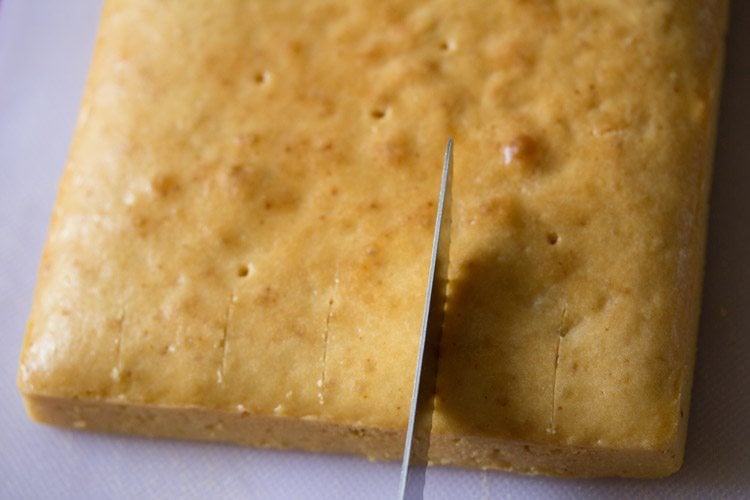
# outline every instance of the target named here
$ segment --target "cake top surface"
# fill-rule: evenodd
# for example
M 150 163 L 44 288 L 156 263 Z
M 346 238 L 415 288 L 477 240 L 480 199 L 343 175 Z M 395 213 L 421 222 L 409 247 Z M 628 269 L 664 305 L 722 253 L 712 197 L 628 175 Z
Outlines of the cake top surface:
M 396 429 L 406 424 L 427 273 L 443 147 L 448 136 L 456 140 L 450 288 L 439 374 L 435 432 L 460 435 L 489 435 L 536 442 L 631 448 L 658 446 L 674 437 L 686 348 L 678 320 L 686 292 L 675 288 L 688 274 L 696 213 L 707 178 L 705 160 L 715 88 L 711 79 L 719 50 L 711 1 L 641 1 L 363 2 L 164 2 L 110 0 L 106 5 L 85 98 L 53 218 L 18 376 L 25 393 L 150 405 L 204 407 Z

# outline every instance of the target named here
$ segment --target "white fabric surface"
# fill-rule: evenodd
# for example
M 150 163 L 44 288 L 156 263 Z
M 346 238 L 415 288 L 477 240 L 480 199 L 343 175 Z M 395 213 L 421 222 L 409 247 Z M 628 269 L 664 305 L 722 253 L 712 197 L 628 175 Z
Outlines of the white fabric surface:
M 18 357 L 48 223 L 77 112 L 98 21 L 99 1 L 0 0 L 0 336 L 0 401 L 0 498 L 395 498 L 399 472 L 398 464 L 370 463 L 362 458 L 253 450 L 231 446 L 142 439 L 55 429 L 31 423 L 25 415 L 15 383 Z M 663 480 L 564 480 L 442 468 L 429 470 L 425 498 L 580 498 L 599 497 L 750 498 L 750 266 L 750 174 L 745 166 L 750 154 L 750 2 L 734 1 L 715 171 L 702 320 L 686 464 L 678 474 Z

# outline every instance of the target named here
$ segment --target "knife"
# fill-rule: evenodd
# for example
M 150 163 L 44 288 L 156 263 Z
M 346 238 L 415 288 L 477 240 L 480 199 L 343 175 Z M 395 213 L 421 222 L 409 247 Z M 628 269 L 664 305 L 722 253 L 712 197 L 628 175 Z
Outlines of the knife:
M 453 148 L 453 140 L 450 139 L 447 144 L 444 158 L 441 187 L 438 202 L 431 258 L 421 332 L 407 432 L 405 441 L 400 483 L 400 499 L 422 499 L 423 497 L 435 393 L 438 356 L 443 324 L 448 276 L 448 266 L 450 239 Z

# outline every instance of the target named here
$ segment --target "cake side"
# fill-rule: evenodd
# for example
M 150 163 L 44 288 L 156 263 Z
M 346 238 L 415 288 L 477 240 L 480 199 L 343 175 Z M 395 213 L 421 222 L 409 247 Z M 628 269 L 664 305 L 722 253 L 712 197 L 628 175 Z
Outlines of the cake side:
M 255 447 L 279 449 L 299 449 L 318 452 L 360 454 L 372 460 L 397 460 L 402 457 L 405 429 L 388 429 L 327 423 L 316 419 L 302 419 L 274 416 L 270 417 L 251 414 L 242 405 L 230 410 L 217 410 L 204 407 L 180 407 L 132 405 L 126 402 L 81 400 L 28 395 L 23 399 L 28 412 L 34 420 L 57 426 L 90 431 L 133 434 L 149 437 L 223 442 Z M 487 468 L 530 474 L 589 477 L 613 475 L 627 471 L 627 476 L 654 476 L 654 470 L 665 470 L 673 466 L 673 457 L 668 453 L 656 453 L 652 450 L 616 450 L 603 448 L 553 447 L 533 443 L 467 436 L 451 436 L 435 434 L 431 437 L 432 464 Z
M 81 115 L 53 218 L 19 370 L 19 384 L 32 418 L 60 425 L 268 446 L 362 453 L 375 458 L 396 458 L 406 424 L 443 145 L 449 135 L 457 139 L 450 296 L 440 365 L 432 457 L 433 462 L 566 475 L 665 475 L 681 463 L 699 301 L 706 209 L 726 2 L 528 3 L 434 2 L 430 4 L 323 2 L 312 5 L 230 2 L 214 7 L 184 2 L 163 5 L 110 0 L 106 5 Z

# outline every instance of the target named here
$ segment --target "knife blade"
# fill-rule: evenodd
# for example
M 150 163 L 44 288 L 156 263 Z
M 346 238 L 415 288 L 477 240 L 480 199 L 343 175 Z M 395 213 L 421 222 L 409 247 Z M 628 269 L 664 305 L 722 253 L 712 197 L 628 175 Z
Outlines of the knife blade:
M 431 258 L 416 369 L 401 471 L 399 499 L 421 499 L 423 495 L 434 404 L 438 356 L 442 330 L 447 290 L 451 219 L 453 140 L 449 139 L 444 157 L 441 186 L 438 202 Z

